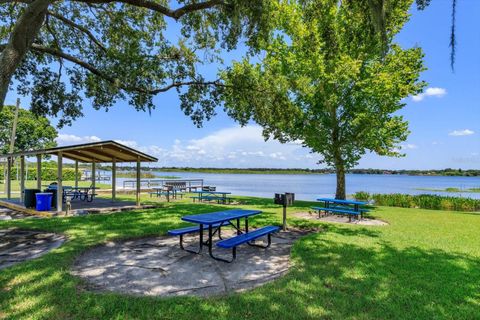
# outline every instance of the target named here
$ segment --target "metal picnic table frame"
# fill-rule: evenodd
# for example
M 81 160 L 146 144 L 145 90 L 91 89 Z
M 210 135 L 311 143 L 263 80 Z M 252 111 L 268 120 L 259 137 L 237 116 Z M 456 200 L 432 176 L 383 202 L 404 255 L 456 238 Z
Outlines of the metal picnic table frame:
M 213 237 L 218 231 L 220 235 L 220 229 L 223 226 L 230 225 L 237 231 L 237 235 L 244 233 L 248 233 L 248 217 L 262 213 L 261 211 L 255 210 L 233 209 L 235 210 L 230 210 L 210 213 L 185 216 L 181 218 L 184 221 L 199 224 L 200 228 L 199 233 L 200 240 L 199 241 L 199 247 L 198 251 L 189 250 L 182 247 L 186 251 L 197 254 L 201 253 L 204 245 L 208 246 L 209 253 L 210 257 L 218 261 L 229 262 L 228 260 L 214 256 L 212 251 Z M 204 224 L 208 226 L 208 238 L 206 242 L 203 241 Z M 240 219 L 245 219 L 245 231 L 242 231 L 240 227 Z M 231 223 L 234 219 L 236 223 Z M 217 225 L 218 223 L 219 225 L 215 227 L 212 225 Z
M 330 207 L 330 204 L 337 205 L 349 206 L 352 205 L 354 206 L 354 211 L 360 211 L 360 207 L 361 205 L 365 205 L 369 204 L 366 202 L 351 200 L 344 200 L 329 198 L 318 198 L 317 201 L 322 201 L 325 203 L 325 207 L 328 208 Z
M 67 186 L 63 186 L 62 189 L 63 194 L 62 195 L 63 202 L 65 202 L 67 197 L 67 196 L 71 196 L 71 199 L 80 199 L 80 200 L 89 202 L 93 201 L 93 198 L 95 190 L 101 189 L 98 187 L 83 187 Z M 54 185 L 47 185 L 47 190 L 49 189 L 54 190 L 58 190 L 56 186 Z M 92 190 L 91 199 L 92 200 L 88 201 L 89 191 Z M 73 195 L 69 195 L 69 193 L 73 193 Z
M 207 191 L 203 190 L 201 191 L 193 191 L 190 193 L 198 194 L 198 200 L 201 201 L 205 198 L 204 194 L 207 196 L 211 195 L 210 196 L 215 198 L 215 200 L 220 201 L 225 204 L 227 201 L 227 195 L 231 194 L 231 192 L 213 191 Z
M 362 212 L 365 212 L 369 210 L 364 210 L 360 208 L 360 206 L 367 205 L 369 203 L 360 201 L 352 200 L 345 200 L 329 198 L 318 198 L 317 201 L 323 201 L 324 203 L 324 208 L 325 208 L 324 212 L 327 213 L 328 209 L 334 209 L 348 210 L 360 215 L 360 219 L 362 216 Z M 349 220 L 350 222 L 352 217 L 350 214 L 349 216 Z M 321 211 L 319 209 L 319 217 Z M 337 212 L 341 212 L 342 211 L 338 210 Z M 353 208 L 351 207 L 353 204 Z M 334 212 L 334 210 L 331 211 Z
M 166 193 L 166 198 L 168 203 L 170 200 L 170 196 L 171 194 L 173 198 L 176 199 L 178 190 L 179 192 L 183 191 L 179 188 L 174 188 L 166 187 L 168 188 L 162 187 L 152 187 L 152 190 L 154 190 L 157 197 L 161 197 L 159 196 L 163 193 Z

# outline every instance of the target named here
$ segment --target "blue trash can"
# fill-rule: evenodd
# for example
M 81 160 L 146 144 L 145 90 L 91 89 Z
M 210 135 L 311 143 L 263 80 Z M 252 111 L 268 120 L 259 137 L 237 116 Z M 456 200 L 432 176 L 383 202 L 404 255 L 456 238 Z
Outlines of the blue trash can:
M 54 194 L 50 193 L 36 193 L 36 210 L 39 211 L 49 211 L 51 210 L 52 196 Z

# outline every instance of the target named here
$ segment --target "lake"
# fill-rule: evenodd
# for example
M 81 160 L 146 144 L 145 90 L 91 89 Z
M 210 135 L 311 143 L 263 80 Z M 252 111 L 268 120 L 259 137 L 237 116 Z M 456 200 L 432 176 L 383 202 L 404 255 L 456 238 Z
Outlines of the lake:
M 204 184 L 214 186 L 220 191 L 228 191 L 236 195 L 264 197 L 273 197 L 274 193 L 292 192 L 296 194 L 296 199 L 303 200 L 314 200 L 318 197 L 330 197 L 334 196 L 336 185 L 336 179 L 334 174 L 228 174 L 181 172 L 152 172 L 159 176 L 176 176 L 186 179 L 204 179 Z M 419 188 L 429 188 L 442 189 L 453 187 L 463 189 L 480 188 L 480 179 L 476 177 L 421 176 L 395 175 L 350 174 L 346 176 L 347 186 L 347 194 L 352 194 L 358 191 L 366 191 L 372 193 L 394 193 L 417 194 L 426 193 L 476 198 L 480 198 L 480 193 L 451 193 L 417 190 Z M 122 186 L 122 181 L 131 179 L 118 179 L 118 186 Z

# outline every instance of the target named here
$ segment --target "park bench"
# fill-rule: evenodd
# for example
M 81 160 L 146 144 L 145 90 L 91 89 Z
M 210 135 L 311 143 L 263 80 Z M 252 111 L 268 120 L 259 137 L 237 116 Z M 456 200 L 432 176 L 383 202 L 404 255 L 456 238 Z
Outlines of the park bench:
M 271 234 L 275 232 L 279 231 L 280 228 L 276 226 L 266 226 L 255 230 L 241 234 L 231 238 L 220 241 L 216 244 L 219 247 L 226 249 L 232 249 L 232 257 L 231 261 L 226 262 L 231 262 L 236 259 L 236 247 L 242 244 L 246 243 L 253 246 L 264 248 L 268 248 L 271 243 Z M 251 243 L 250 242 L 264 236 L 268 236 L 268 242 L 266 246 L 263 246 Z

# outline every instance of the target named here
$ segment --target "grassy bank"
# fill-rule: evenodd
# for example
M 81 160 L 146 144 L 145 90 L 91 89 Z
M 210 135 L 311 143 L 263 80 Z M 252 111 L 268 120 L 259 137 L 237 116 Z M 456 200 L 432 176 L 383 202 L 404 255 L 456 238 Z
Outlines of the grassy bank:
M 428 209 L 439 210 L 463 211 L 468 212 L 480 211 L 480 200 L 468 198 L 433 195 L 429 194 L 413 195 L 396 193 L 394 194 L 370 194 L 367 192 L 357 192 L 354 196 L 355 199 L 360 200 L 370 200 L 374 201 L 375 205 L 395 207 Z
M 389 226 L 377 227 L 331 224 L 295 219 L 290 213 L 307 210 L 311 204 L 298 201 L 295 206 L 289 208 L 289 225 L 296 227 L 322 227 L 324 231 L 311 234 L 297 241 L 292 250 L 293 267 L 286 276 L 272 283 L 250 291 L 205 299 L 190 297 L 167 298 L 135 297 L 112 293 L 92 293 L 85 289 L 82 281 L 69 273 L 70 266 L 81 253 L 93 246 L 115 239 L 162 235 L 169 229 L 185 225 L 179 218 L 184 215 L 232 208 L 218 205 L 196 204 L 186 201 L 164 204 L 160 209 L 78 217 L 0 222 L 0 228 L 13 227 L 42 229 L 66 234 L 69 239 L 64 245 L 43 257 L 0 271 L 0 319 L 248 319 L 472 319 L 477 318 L 480 305 L 480 216 L 475 214 L 415 209 L 380 207 L 373 210 L 372 215 L 389 222 Z M 281 210 L 268 199 L 242 198 L 244 208 L 258 208 L 265 213 L 252 219 L 252 226 L 281 223 Z
M 416 190 L 430 191 L 441 192 L 463 193 L 480 193 L 480 188 L 471 188 L 463 189 L 455 187 L 449 187 L 447 188 L 442 189 L 436 188 L 417 188 Z

